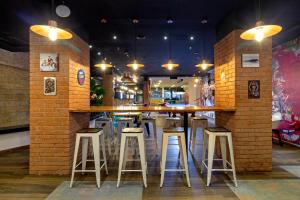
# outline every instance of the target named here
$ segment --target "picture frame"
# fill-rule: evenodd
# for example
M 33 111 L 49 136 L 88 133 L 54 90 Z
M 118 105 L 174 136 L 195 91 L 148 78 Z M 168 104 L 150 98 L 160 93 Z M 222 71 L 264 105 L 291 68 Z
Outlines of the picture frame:
M 248 83 L 248 99 L 259 99 L 260 97 L 260 80 L 249 80 Z
M 77 80 L 79 85 L 84 85 L 85 79 L 85 71 L 83 69 L 79 69 L 77 72 Z
M 56 94 L 56 77 L 44 77 L 44 95 L 49 96 L 55 96 Z
M 40 53 L 40 71 L 43 72 L 57 72 L 59 67 L 59 60 L 58 53 Z
M 242 54 L 242 67 L 253 68 L 258 68 L 260 65 L 260 60 L 259 55 L 258 53 L 254 53 L 252 54 Z

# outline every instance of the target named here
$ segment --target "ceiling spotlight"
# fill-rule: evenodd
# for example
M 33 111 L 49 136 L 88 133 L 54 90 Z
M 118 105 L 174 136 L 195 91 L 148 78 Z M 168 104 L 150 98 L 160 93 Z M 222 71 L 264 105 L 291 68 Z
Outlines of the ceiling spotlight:
M 190 36 L 190 39 L 191 41 L 194 40 L 194 36 Z
M 163 36 L 163 39 L 166 40 L 169 38 L 167 36 Z
M 97 52 L 97 56 L 98 54 L 100 57 L 101 53 L 102 52 Z
M 116 40 L 117 40 L 117 36 L 115 35 L 113 35 L 113 39 Z
M 170 16 L 168 19 L 167 17 L 167 22 L 168 24 L 172 24 L 174 21 Z
M 99 21 L 103 24 L 106 24 L 107 23 L 107 19 L 103 18 Z
M 202 25 L 203 24 L 206 24 L 208 21 L 207 17 L 203 17 L 201 20 Z
M 89 45 L 90 50 L 93 46 L 91 45 Z
M 69 8 L 70 7 L 66 7 L 68 6 L 62 4 L 62 5 L 57 6 L 56 9 L 56 14 L 61 17 L 65 17 L 63 18 L 70 16 L 71 12 Z

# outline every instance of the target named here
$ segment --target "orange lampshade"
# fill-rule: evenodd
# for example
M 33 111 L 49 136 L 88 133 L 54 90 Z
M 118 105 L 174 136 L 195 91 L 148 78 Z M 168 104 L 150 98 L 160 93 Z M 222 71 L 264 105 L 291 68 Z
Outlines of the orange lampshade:
M 96 67 L 98 67 L 102 69 L 103 71 L 107 68 L 113 67 L 112 66 L 112 65 L 105 62 L 107 61 L 103 60 L 99 63 L 94 65 Z
M 180 66 L 178 65 L 180 64 L 172 63 L 174 62 L 170 59 L 169 58 L 168 62 L 162 65 L 163 68 L 166 68 L 171 71 L 173 69 Z
M 54 41 L 58 39 L 62 40 L 65 39 L 70 39 L 72 38 L 72 34 L 69 32 L 63 29 L 57 27 L 57 22 L 53 20 L 49 20 L 48 23 L 48 25 L 32 25 L 30 28 L 31 31 L 42 36 L 47 37 L 51 40 Z
M 241 38 L 245 40 L 255 40 L 259 42 L 263 40 L 264 38 L 271 37 L 279 33 L 282 29 L 282 27 L 278 25 L 264 25 L 263 21 L 258 21 L 255 27 L 245 31 L 240 35 Z
M 196 67 L 201 68 L 203 69 L 201 70 L 205 70 L 210 67 L 214 65 L 210 63 L 209 63 L 204 59 L 200 62 L 202 63 L 197 64 Z
M 126 65 L 128 67 L 133 68 L 133 70 L 136 70 L 140 68 L 144 67 L 144 65 L 140 63 L 137 63 L 139 62 L 135 59 L 133 62 Z

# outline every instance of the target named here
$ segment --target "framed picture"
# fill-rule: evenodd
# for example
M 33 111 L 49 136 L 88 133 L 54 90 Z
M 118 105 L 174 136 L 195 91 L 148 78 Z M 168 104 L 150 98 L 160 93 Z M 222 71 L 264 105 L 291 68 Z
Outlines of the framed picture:
M 44 95 L 48 95 L 51 96 L 56 95 L 56 77 L 44 77 Z
M 85 73 L 83 69 L 79 69 L 77 73 L 77 80 L 79 85 L 83 85 L 85 81 Z
M 249 80 L 248 83 L 248 99 L 256 99 L 260 98 L 260 81 L 258 80 Z
M 259 67 L 259 54 L 242 54 L 242 67 L 251 67 L 249 68 L 255 67 L 253 68 Z
M 40 56 L 40 71 L 47 72 L 53 72 L 58 71 L 58 54 L 56 53 L 41 53 Z

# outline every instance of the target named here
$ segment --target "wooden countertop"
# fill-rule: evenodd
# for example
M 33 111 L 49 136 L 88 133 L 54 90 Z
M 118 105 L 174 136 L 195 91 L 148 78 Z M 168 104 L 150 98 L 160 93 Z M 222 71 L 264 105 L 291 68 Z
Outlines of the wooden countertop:
M 175 107 L 155 106 L 90 106 L 90 107 L 74 109 L 71 109 L 68 111 L 73 112 L 174 112 L 181 113 L 185 112 L 214 111 L 220 111 L 233 112 L 237 109 L 233 108 L 215 107 L 211 107 L 191 106 L 181 106 Z

